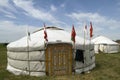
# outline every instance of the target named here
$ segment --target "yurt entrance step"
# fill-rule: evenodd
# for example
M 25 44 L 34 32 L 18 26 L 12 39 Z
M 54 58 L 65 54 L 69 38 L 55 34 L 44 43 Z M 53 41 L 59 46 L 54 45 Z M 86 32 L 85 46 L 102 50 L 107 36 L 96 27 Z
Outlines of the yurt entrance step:
M 67 43 L 55 43 L 53 44 L 48 44 L 45 52 L 46 60 L 46 74 L 50 76 L 57 75 L 55 76 L 62 75 L 67 75 L 72 74 L 72 45 Z

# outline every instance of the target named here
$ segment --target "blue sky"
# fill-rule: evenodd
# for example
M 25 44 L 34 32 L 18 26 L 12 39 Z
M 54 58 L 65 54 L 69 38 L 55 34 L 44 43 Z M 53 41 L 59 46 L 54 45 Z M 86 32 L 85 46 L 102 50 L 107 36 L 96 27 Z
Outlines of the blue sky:
M 9 42 L 17 40 L 26 35 L 26 27 L 29 27 L 29 29 L 31 33 L 36 30 L 41 28 L 43 25 L 43 23 L 46 23 L 47 26 L 54 26 L 62 28 L 68 31 L 69 32 L 71 32 L 72 26 L 74 24 L 76 32 L 78 36 L 83 37 L 83 29 L 85 25 L 85 23 L 88 27 L 89 30 L 89 25 L 90 20 L 93 24 L 93 28 L 94 30 L 93 32 L 94 36 L 93 38 L 99 35 L 102 35 L 107 37 L 113 40 L 120 39 L 120 0 L 0 0 L 0 42 Z

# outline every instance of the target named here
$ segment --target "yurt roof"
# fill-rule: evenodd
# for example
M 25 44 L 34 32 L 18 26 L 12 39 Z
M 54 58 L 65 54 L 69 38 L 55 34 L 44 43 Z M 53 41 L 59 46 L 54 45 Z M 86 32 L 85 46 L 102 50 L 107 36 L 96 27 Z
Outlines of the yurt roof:
M 71 38 L 71 33 L 69 33 L 62 29 L 55 27 L 47 27 L 46 29 L 48 37 L 48 42 L 55 42 L 59 41 L 63 42 L 72 43 Z M 44 48 L 44 40 L 45 42 L 44 37 L 44 31 L 42 27 L 41 29 L 36 31 L 30 35 L 29 46 L 30 49 L 31 47 L 31 50 L 41 49 Z M 22 50 L 28 46 L 27 39 L 28 39 L 27 36 L 24 37 L 16 41 L 12 42 L 7 46 L 8 50 L 19 49 L 17 48 L 21 49 L 18 51 Z M 76 44 L 83 45 L 84 43 L 84 39 L 80 37 L 76 36 Z M 87 40 L 85 40 L 87 45 L 88 44 L 91 43 Z
M 65 30 L 57 27 L 51 26 L 53 27 L 46 27 L 46 29 L 57 30 Z M 43 28 L 40 29 L 33 32 L 34 33 L 45 29 Z
M 117 43 L 108 38 L 104 36 L 99 36 L 95 38 L 91 41 L 94 42 L 96 44 L 117 44 Z

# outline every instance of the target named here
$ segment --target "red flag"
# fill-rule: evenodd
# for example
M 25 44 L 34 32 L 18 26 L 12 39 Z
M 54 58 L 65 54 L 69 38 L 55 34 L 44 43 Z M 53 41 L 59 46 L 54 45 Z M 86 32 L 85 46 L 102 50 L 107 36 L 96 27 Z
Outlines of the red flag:
M 93 31 L 92 22 L 90 22 L 90 37 L 91 39 L 93 35 Z
M 47 36 L 46 27 L 44 23 L 44 38 L 47 42 L 48 41 Z
M 74 26 L 73 24 L 71 35 L 71 39 L 75 44 L 75 39 L 76 33 L 74 27 Z

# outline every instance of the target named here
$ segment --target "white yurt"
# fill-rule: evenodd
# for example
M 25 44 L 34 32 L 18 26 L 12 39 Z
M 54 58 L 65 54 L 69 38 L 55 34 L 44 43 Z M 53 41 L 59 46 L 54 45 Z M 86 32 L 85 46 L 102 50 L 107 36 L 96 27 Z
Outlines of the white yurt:
M 48 42 L 46 43 L 44 39 L 44 32 L 43 28 L 35 32 L 30 35 L 30 39 L 26 36 L 16 41 L 12 42 L 7 45 L 7 58 L 8 62 L 7 65 L 7 69 L 10 73 L 11 72 L 16 75 L 29 75 L 33 76 L 56 75 L 61 75 L 77 73 L 85 72 L 90 70 L 94 68 L 95 66 L 95 59 L 94 48 L 94 44 L 89 42 L 87 39 L 84 46 L 84 39 L 77 36 L 76 35 L 76 39 L 75 48 L 73 48 L 71 38 L 71 34 L 62 29 L 54 27 L 46 27 L 47 34 L 48 38 Z
M 119 44 L 115 42 L 104 36 L 99 36 L 95 38 L 91 41 L 94 43 L 94 47 L 95 53 L 103 52 L 104 53 L 114 53 L 119 52 Z

